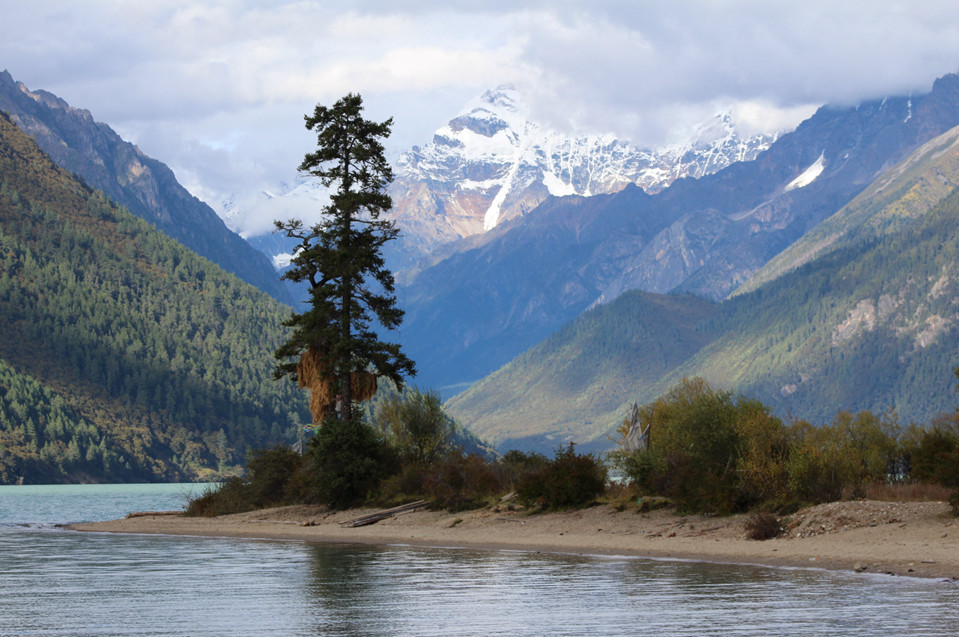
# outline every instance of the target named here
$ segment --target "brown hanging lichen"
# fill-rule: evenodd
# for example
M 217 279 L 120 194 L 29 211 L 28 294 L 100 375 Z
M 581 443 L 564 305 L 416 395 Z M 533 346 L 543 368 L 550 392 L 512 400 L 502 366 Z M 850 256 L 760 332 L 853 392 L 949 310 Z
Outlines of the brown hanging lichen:
M 325 363 L 325 351 L 319 348 L 311 347 L 302 354 L 296 370 L 299 388 L 307 388 L 311 391 L 309 406 L 314 424 L 318 424 L 333 413 L 338 399 L 334 387 L 333 379 Z M 360 402 L 368 400 L 374 396 L 377 390 L 376 375 L 366 372 L 356 372 L 351 375 L 351 395 L 353 401 Z
M 360 372 L 351 374 L 351 389 L 352 401 L 361 402 L 368 400 L 374 396 L 377 390 L 377 379 L 375 375 L 367 372 Z

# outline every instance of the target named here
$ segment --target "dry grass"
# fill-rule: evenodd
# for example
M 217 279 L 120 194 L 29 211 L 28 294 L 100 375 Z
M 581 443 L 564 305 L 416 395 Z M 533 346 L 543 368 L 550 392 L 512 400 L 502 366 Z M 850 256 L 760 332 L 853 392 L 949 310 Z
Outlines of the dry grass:
M 618 483 L 614 483 L 607 486 L 605 493 L 601 500 L 603 502 L 610 505 L 615 510 L 621 512 L 628 509 L 633 509 L 637 507 L 637 499 L 641 496 L 635 487 Z
M 877 483 L 866 488 L 866 500 L 897 502 L 947 501 L 954 490 L 935 484 L 897 484 Z

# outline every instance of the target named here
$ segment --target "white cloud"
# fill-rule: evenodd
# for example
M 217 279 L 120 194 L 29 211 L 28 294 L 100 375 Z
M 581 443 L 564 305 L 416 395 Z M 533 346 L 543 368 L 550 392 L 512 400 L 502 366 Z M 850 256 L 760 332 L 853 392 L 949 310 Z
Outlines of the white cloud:
M 807 0 L 801 3 L 770 0 L 689 0 L 666 3 L 597 0 L 593 2 L 522 0 L 459 4 L 403 0 L 359 1 L 151 0 L 147 3 L 118 0 L 39 0 L 5 5 L 0 57 L 13 76 L 33 89 L 47 89 L 104 120 L 151 155 L 171 165 L 190 190 L 216 207 L 228 195 L 246 197 L 295 179 L 295 167 L 313 142 L 301 119 L 317 102 L 329 103 L 348 92 L 362 92 L 371 119 L 395 118 L 390 153 L 424 142 L 464 104 L 488 88 L 509 82 L 523 91 L 535 117 L 560 128 L 586 132 L 613 132 L 642 145 L 666 142 L 672 132 L 697 123 L 730 106 L 740 123 L 757 130 L 794 125 L 817 105 L 927 90 L 934 78 L 959 68 L 959 25 L 952 0 L 903 3 L 897 0 Z
M 276 193 L 255 192 L 241 197 L 235 203 L 239 211 L 238 215 L 227 221 L 229 227 L 244 236 L 258 236 L 274 231 L 274 220 L 286 221 L 292 219 L 299 219 L 309 226 L 319 223 L 323 217 L 323 208 L 328 202 L 328 191 L 314 181 L 291 184 L 292 188 L 283 198 L 271 196 Z

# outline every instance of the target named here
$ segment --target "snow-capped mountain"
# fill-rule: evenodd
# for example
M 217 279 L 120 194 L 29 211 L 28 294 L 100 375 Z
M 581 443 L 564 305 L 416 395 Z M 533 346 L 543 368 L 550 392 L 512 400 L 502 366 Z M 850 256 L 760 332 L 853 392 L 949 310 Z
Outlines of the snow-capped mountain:
M 866 101 L 854 106 L 825 106 L 791 132 L 784 134 L 753 161 L 738 162 L 702 178 L 678 180 L 654 195 L 630 185 L 615 193 L 584 197 L 563 197 L 547 199 L 532 213 L 518 217 L 477 238 L 454 243 L 470 245 L 441 260 L 437 257 L 401 282 L 400 304 L 407 312 L 403 327 L 404 348 L 423 370 L 417 380 L 425 386 L 447 387 L 471 382 L 496 369 L 589 308 L 612 301 L 629 289 L 660 293 L 688 293 L 718 301 L 726 297 L 768 261 L 841 208 L 879 176 L 925 142 L 959 124 L 959 75 L 950 75 L 936 81 L 930 93 Z
M 607 194 L 619 191 L 633 183 L 654 194 L 683 176 L 696 178 L 716 172 L 734 162 L 751 160 L 775 141 L 776 135 L 740 136 L 729 113 L 722 112 L 693 130 L 683 141 L 654 150 L 640 148 L 610 135 L 568 135 L 535 122 L 518 91 L 508 86 L 485 92 L 435 133 L 431 143 L 405 151 L 394 164 L 396 178 L 389 190 L 394 202 L 392 215 L 401 229 L 400 241 L 390 247 L 391 268 L 400 272 L 441 247 L 465 237 L 482 234 L 510 219 L 526 214 L 550 196 Z M 306 178 L 274 189 L 220 203 L 221 215 L 227 224 L 282 267 L 288 258 L 292 242 L 271 234 L 273 219 L 302 218 L 307 224 L 318 220 L 317 213 L 326 202 L 327 192 L 316 180 Z
M 490 230 L 502 222 L 529 212 L 549 196 L 606 194 L 616 192 L 632 182 L 650 193 L 660 191 L 678 178 L 708 175 L 738 161 L 752 160 L 775 140 L 774 134 L 743 138 L 738 133 L 729 114 L 724 112 L 698 127 L 686 141 L 655 150 L 638 148 L 610 135 L 571 136 L 540 125 L 532 120 L 519 92 L 506 86 L 484 93 L 436 133 L 428 146 L 412 148 L 401 156 L 396 167 L 396 180 L 391 188 L 397 220 L 404 233 L 407 250 L 424 256 L 439 245 Z

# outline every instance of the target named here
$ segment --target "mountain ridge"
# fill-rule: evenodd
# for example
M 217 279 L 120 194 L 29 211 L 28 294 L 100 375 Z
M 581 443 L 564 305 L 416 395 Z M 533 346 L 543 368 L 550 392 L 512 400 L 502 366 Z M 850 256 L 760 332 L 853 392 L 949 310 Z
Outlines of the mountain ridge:
M 588 308 L 612 301 L 627 290 L 688 293 L 720 301 L 772 258 L 846 204 L 884 172 L 929 139 L 959 124 L 959 76 L 953 75 L 938 79 L 928 94 L 872 100 L 853 107 L 824 106 L 792 132 L 782 135 L 753 161 L 734 163 L 714 174 L 695 179 L 679 179 L 655 195 L 631 187 L 586 205 L 576 197 L 550 198 L 537 211 L 515 219 L 499 233 L 422 270 L 398 292 L 409 316 L 403 333 L 427 383 L 442 387 L 471 382 L 489 373 Z M 591 232 L 577 232 L 565 225 L 571 216 Z M 456 281 L 456 291 L 444 281 Z
M 288 305 L 292 299 L 267 258 L 230 230 L 212 209 L 192 195 L 178 183 L 172 171 L 164 164 L 143 154 L 136 146 L 125 141 L 108 125 L 95 121 L 90 111 L 72 107 L 63 99 L 43 90 L 31 91 L 21 82 L 16 82 L 8 71 L 0 71 L 0 109 L 9 112 L 16 124 L 35 139 L 44 151 L 67 170 L 80 176 L 88 183 L 196 252 Z
M 839 410 L 883 412 L 893 407 L 903 422 L 925 422 L 954 406 L 953 370 L 959 363 L 959 314 L 954 303 L 959 294 L 959 239 L 954 231 L 959 209 L 959 179 L 959 149 L 954 128 L 926 144 L 881 175 L 850 207 L 878 221 L 881 233 L 860 219 L 848 241 L 709 309 L 686 328 L 696 337 L 660 335 L 655 345 L 667 350 L 698 342 L 700 347 L 657 376 L 655 360 L 643 362 L 646 342 L 635 343 L 621 326 L 636 321 L 636 303 L 648 293 L 632 291 L 583 315 L 447 403 L 449 412 L 502 449 L 516 444 L 555 445 L 571 439 L 602 448 L 605 434 L 618 424 L 631 401 L 650 402 L 684 377 L 700 376 L 718 388 L 735 390 L 768 403 L 780 416 L 806 419 L 815 423 L 829 421 Z M 607 393 L 600 408 L 585 410 L 572 394 L 561 390 L 569 381 L 562 359 L 567 351 L 606 353 L 579 356 L 580 386 L 595 393 L 598 386 Z M 920 187 L 930 194 L 920 213 L 897 218 L 901 223 L 883 224 L 890 211 L 910 207 L 917 185 L 941 173 L 942 188 Z M 664 325 L 683 324 L 691 312 L 681 309 L 676 316 L 651 314 L 649 319 Z M 894 198 L 886 190 L 899 183 Z
M 794 270 L 817 256 L 846 245 L 851 241 L 863 239 L 863 235 L 876 236 L 887 226 L 906 222 L 910 219 L 927 213 L 952 189 L 959 185 L 950 175 L 956 175 L 956 165 L 959 161 L 959 125 L 925 144 L 896 167 L 877 180 L 841 209 L 811 230 L 755 273 L 734 295 L 750 291 L 785 272 Z M 902 193 L 903 189 L 910 190 L 906 195 Z M 949 165 L 943 166 L 943 159 Z
M 707 175 L 736 161 L 752 158 L 767 148 L 776 135 L 761 135 L 741 139 L 729 114 L 724 112 L 696 128 L 691 138 L 657 149 L 643 149 L 609 135 L 565 135 L 532 120 L 519 92 L 508 86 L 489 91 L 465 106 L 448 124 L 437 130 L 430 144 L 404 152 L 397 163 L 396 180 L 391 188 L 397 212 L 397 222 L 407 231 L 406 248 L 423 257 L 442 245 L 491 230 L 497 224 L 529 213 L 548 197 L 579 195 L 612 194 L 631 184 L 655 193 L 679 178 Z

